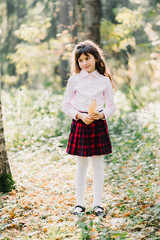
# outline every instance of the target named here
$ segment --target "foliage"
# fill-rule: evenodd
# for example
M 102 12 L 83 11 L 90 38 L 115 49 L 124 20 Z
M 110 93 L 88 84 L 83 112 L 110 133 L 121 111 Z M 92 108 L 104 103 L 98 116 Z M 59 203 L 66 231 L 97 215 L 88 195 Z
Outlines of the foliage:
M 18 90 L 12 89 L 11 93 L 5 92 L 5 99 L 2 99 L 6 104 L 4 111 L 7 111 L 8 119 L 4 119 L 4 125 L 5 129 L 10 129 L 10 131 L 5 133 L 8 143 L 7 142 L 9 150 L 17 151 L 25 149 L 30 148 L 34 151 L 38 149 L 43 145 L 46 144 L 51 147 L 54 141 L 55 137 L 62 135 L 65 131 L 64 130 L 66 127 L 66 120 L 63 113 L 61 111 L 61 104 L 63 97 L 61 94 L 57 95 L 53 94 L 51 89 L 43 91 L 39 90 L 31 91 L 24 87 L 23 87 Z M 56 139 L 57 144 L 54 147 L 61 145 Z
M 0 51 L 1 60 L 2 78 L 5 88 L 10 88 L 10 85 L 15 86 L 27 85 L 34 87 L 46 87 L 51 86 L 55 89 L 59 89 L 61 86 L 58 67 L 61 54 L 63 58 L 68 59 L 71 48 L 71 40 L 67 30 L 57 34 L 58 23 L 57 25 L 58 1 L 33 1 L 24 1 L 19 5 L 19 1 L 15 0 L 11 5 L 8 1 L 0 4 L 2 8 L 3 18 L 0 19 L 1 26 L 0 33 L 1 50 Z
M 48 39 L 47 36 L 49 29 L 51 26 L 51 17 L 44 17 L 44 6 L 41 4 L 37 4 L 32 14 L 32 21 L 28 19 L 27 23 L 21 25 L 19 29 L 14 32 L 15 36 L 22 42 L 16 45 L 16 52 L 8 55 L 9 60 L 10 59 L 11 63 L 15 64 L 17 74 L 20 75 L 27 73 L 28 77 L 28 84 L 35 87 L 51 86 L 57 89 L 61 86 L 60 81 L 55 72 L 56 67 L 59 63 L 60 55 L 61 57 L 62 53 L 64 58 L 68 58 L 67 53 L 65 55 L 65 51 L 69 51 L 71 45 L 69 36 L 68 31 L 61 33 L 63 34 L 58 34 L 56 38 L 52 38 Z M 36 13 L 35 17 L 33 14 Z
M 2 98 L 4 114 L 5 131 L 9 158 L 16 183 L 16 190 L 12 190 L 11 194 L 5 194 L 1 195 L 0 206 L 0 225 L 1 239 L 21 239 L 25 240 L 34 239 L 106 239 L 110 240 L 117 239 L 147 239 L 158 240 L 160 235 L 159 224 L 160 209 L 159 204 L 159 179 L 160 175 L 159 168 L 159 139 L 160 129 L 158 111 L 160 106 L 155 97 L 157 92 L 148 92 L 148 96 L 152 97 L 153 103 L 150 98 L 146 103 L 145 107 L 133 110 L 131 103 L 122 92 L 117 91 L 115 98 L 118 109 L 116 115 L 111 118 L 108 123 L 113 149 L 113 154 L 106 156 L 104 161 L 105 175 L 104 194 L 102 203 L 105 209 L 107 215 L 104 219 L 96 217 L 91 214 L 91 204 L 93 200 L 92 187 L 92 170 L 89 168 L 86 190 L 86 203 L 87 213 L 77 217 L 70 214 L 76 202 L 74 181 L 76 167 L 75 158 L 65 154 L 66 145 L 71 120 L 65 116 L 61 111 L 61 105 L 63 97 L 61 94 L 53 94 L 52 91 L 29 90 L 25 88 L 17 90 L 14 89 L 10 92 L 2 91 Z
M 0 54 L 1 58 L 2 80 L 5 88 L 10 88 L 10 86 L 20 86 L 25 85 L 37 88 L 45 88 L 51 85 L 55 90 L 61 87 L 62 74 L 67 80 L 68 66 L 62 67 L 62 60 L 69 60 L 70 54 L 73 47 L 73 39 L 72 34 L 74 30 L 78 33 L 78 37 L 83 37 L 86 33 L 82 31 L 85 25 L 86 14 L 84 1 L 73 2 L 69 0 L 65 1 L 68 6 L 67 23 L 63 24 L 60 21 L 61 16 L 60 12 L 65 10 L 59 0 L 52 0 L 44 1 L 38 0 L 34 1 L 28 0 L 24 0 L 19 3 L 19 0 L 15 0 L 11 2 L 5 1 L 0 2 L 1 16 L 0 21 L 1 25 L 0 36 L 1 45 Z M 122 86 L 126 85 L 130 88 L 137 87 L 150 83 L 156 88 L 159 84 L 159 36 L 159 4 L 157 0 L 153 1 L 139 0 L 110 0 L 106 1 L 101 1 L 101 25 L 100 29 L 101 35 L 101 44 L 107 56 L 107 61 L 112 71 L 115 81 Z M 75 13 L 76 6 L 82 13 L 83 17 Z M 77 35 L 73 37 L 77 38 Z
M 4 192 L 10 192 L 13 188 L 14 190 L 14 185 L 15 183 L 12 178 L 12 175 L 10 174 L 4 174 L 0 176 L 0 192 L 6 193 Z
M 159 67 L 159 34 L 158 30 L 159 22 L 159 5 L 155 3 L 151 6 L 149 2 L 143 1 L 131 1 L 127 8 L 121 4 L 121 7 L 114 8 L 113 11 L 115 15 L 115 22 L 108 19 L 102 19 L 101 26 L 101 31 L 102 43 L 107 54 L 109 60 L 109 64 L 112 67 L 115 80 L 121 85 L 125 82 L 130 88 L 134 85 L 138 87 L 150 82 L 154 86 L 159 85 L 158 81 Z

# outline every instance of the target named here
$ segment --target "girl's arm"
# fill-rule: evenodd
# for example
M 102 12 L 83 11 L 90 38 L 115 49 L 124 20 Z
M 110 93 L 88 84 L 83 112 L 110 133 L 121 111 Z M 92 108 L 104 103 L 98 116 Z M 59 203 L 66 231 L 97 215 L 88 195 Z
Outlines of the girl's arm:
M 104 110 L 101 112 L 103 112 L 106 119 L 112 115 L 113 115 L 116 109 L 116 107 L 114 101 L 112 87 L 110 80 L 109 80 L 107 84 L 107 86 L 104 92 L 104 96 L 105 102 L 106 105 Z
M 72 103 L 74 96 L 74 91 L 73 86 L 71 81 L 72 77 L 70 77 L 68 81 L 65 93 L 64 98 L 62 105 L 62 110 L 65 114 L 69 116 L 73 119 L 77 120 L 76 117 L 76 116 L 78 112 L 77 110 L 73 108 L 73 104 Z
M 104 95 L 105 103 L 106 104 L 105 108 L 102 112 L 98 112 L 90 115 L 92 119 L 97 120 L 102 119 L 102 120 L 106 119 L 112 115 L 115 111 L 116 109 L 116 105 L 115 107 L 114 101 L 112 89 L 112 86 L 109 79 L 108 82 L 108 83 L 106 88 L 104 92 L 103 91 Z

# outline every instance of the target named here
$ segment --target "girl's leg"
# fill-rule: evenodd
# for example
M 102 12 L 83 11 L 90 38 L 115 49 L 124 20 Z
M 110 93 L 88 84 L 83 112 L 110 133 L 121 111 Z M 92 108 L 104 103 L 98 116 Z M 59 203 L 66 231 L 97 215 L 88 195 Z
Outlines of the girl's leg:
M 84 207 L 84 198 L 85 188 L 86 180 L 88 165 L 88 157 L 82 157 L 78 156 L 77 159 L 77 165 L 76 182 L 76 193 L 77 201 L 77 205 L 80 205 Z M 80 211 L 81 211 L 80 207 L 79 210 Z
M 92 156 L 92 160 L 93 174 L 93 193 L 94 191 L 93 195 L 94 199 L 93 203 L 93 207 L 97 206 L 101 206 L 101 201 L 103 192 L 104 176 L 104 171 L 103 160 L 103 156 L 99 155 L 97 156 Z

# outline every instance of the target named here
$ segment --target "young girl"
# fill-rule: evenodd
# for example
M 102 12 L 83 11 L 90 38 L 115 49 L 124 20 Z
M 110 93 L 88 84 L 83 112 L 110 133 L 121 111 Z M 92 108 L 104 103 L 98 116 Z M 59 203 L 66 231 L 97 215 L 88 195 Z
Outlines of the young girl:
M 93 195 L 94 199 L 93 204 L 93 211 L 96 216 L 105 216 L 104 210 L 101 206 L 101 201 L 103 190 L 104 175 L 103 162 L 103 155 L 108 154 L 112 152 L 112 148 L 106 121 L 116 110 L 113 97 L 112 88 L 114 85 L 111 76 L 107 70 L 105 60 L 101 49 L 93 42 L 89 40 L 86 40 L 76 45 L 72 55 L 71 68 L 72 76 L 69 78 L 63 102 L 63 111 L 72 118 L 71 130 L 67 149 L 67 153 L 73 155 L 77 155 L 76 193 L 77 204 L 72 214 L 78 214 L 85 212 L 84 201 L 85 186 L 88 164 L 88 157 L 92 157 L 93 177 Z M 96 100 L 97 106 L 97 111 L 92 114 L 88 113 L 89 106 L 94 100 Z

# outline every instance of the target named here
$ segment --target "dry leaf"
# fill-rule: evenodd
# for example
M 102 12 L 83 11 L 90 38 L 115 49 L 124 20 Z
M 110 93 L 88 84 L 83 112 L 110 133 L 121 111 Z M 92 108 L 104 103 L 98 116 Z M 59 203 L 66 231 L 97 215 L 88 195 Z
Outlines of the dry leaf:
M 91 114 L 95 113 L 97 109 L 97 105 L 96 100 L 92 100 L 94 101 L 90 104 L 88 111 L 89 114 Z
M 122 217 L 126 217 L 131 215 L 131 212 L 125 212 L 122 216 Z

